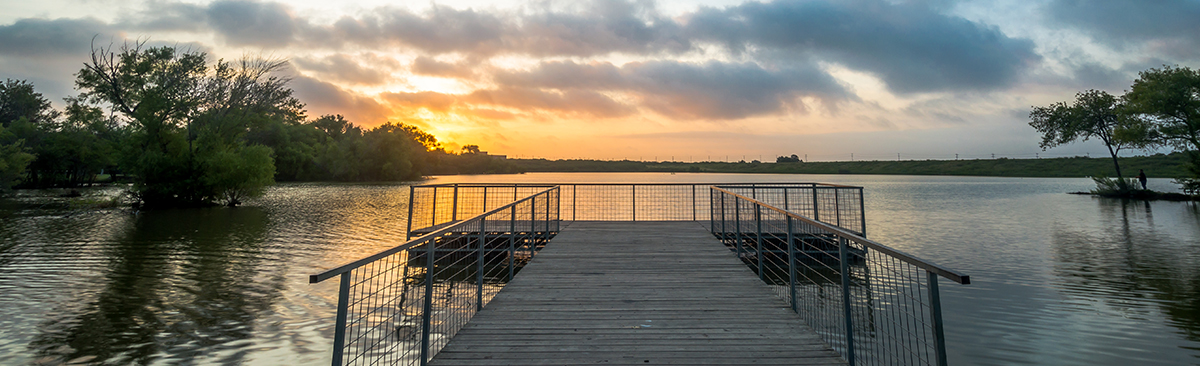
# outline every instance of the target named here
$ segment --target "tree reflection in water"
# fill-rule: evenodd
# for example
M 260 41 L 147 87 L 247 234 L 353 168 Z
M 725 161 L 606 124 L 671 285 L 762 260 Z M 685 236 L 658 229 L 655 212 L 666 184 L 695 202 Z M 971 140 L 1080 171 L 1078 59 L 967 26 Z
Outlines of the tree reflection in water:
M 231 342 L 252 337 L 254 320 L 260 313 L 270 309 L 284 285 L 283 272 L 279 266 L 267 265 L 262 246 L 269 222 L 266 213 L 255 207 L 155 211 L 140 213 L 121 238 L 109 244 L 105 254 L 108 264 L 94 293 L 79 294 L 75 302 L 64 302 L 66 309 L 55 309 L 61 317 L 40 323 L 40 333 L 31 345 L 43 360 L 63 360 L 84 359 L 114 363 L 151 363 L 157 355 L 167 354 L 184 360 L 220 354 L 221 347 L 235 347 Z M 217 361 L 223 363 L 238 363 L 242 353 L 232 352 Z
M 1100 312 L 1115 312 L 1114 317 L 1140 323 L 1158 321 L 1160 312 L 1166 317 L 1166 324 L 1177 329 L 1189 341 L 1200 342 L 1200 244 L 1179 238 L 1177 223 L 1155 225 L 1154 210 L 1182 208 L 1184 212 L 1178 215 L 1185 225 L 1200 229 L 1200 210 L 1197 205 L 1172 203 L 1168 206 L 1154 206 L 1149 202 L 1098 198 L 1101 227 L 1093 229 L 1084 227 L 1060 226 L 1053 233 L 1055 264 L 1054 271 L 1060 281 L 1055 287 L 1077 305 L 1095 303 L 1086 310 Z

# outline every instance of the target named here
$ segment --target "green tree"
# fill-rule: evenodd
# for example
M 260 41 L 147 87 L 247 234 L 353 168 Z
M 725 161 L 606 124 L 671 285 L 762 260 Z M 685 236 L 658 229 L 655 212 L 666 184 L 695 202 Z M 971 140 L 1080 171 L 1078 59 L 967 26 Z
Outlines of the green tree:
M 251 129 L 275 121 L 303 121 L 303 106 L 286 86 L 288 79 L 272 75 L 287 65 L 285 61 L 246 59 L 233 63 L 220 60 L 210 69 L 203 53 L 164 47 L 143 48 L 144 41 L 123 45 L 119 51 L 102 48 L 93 49 L 91 61 L 78 73 L 76 84 L 89 99 L 110 104 L 112 109 L 132 121 L 131 143 L 124 145 L 122 164 L 136 176 L 133 194 L 148 206 L 177 206 L 204 205 L 218 201 L 234 205 L 244 198 L 261 193 L 263 187 L 273 182 L 274 166 L 269 149 L 250 144 L 246 136 Z
M 1123 183 L 1118 157 L 1120 150 L 1127 148 L 1142 148 L 1149 144 L 1148 126 L 1135 119 L 1129 118 L 1121 113 L 1122 103 L 1118 98 L 1104 91 L 1088 90 L 1077 94 L 1075 102 L 1070 105 L 1060 102 L 1044 107 L 1034 107 L 1030 115 L 1030 125 L 1044 135 L 1040 146 L 1043 150 L 1081 140 L 1085 141 L 1091 138 L 1098 138 L 1105 144 L 1112 158 L 1118 181 Z
M 0 83 L 0 126 L 9 127 L 11 123 L 24 118 L 30 123 L 37 125 L 52 123 L 58 118 L 59 113 L 52 108 L 49 101 L 44 98 L 40 93 L 35 92 L 33 84 L 20 80 L 7 79 L 4 83 Z
M 1165 66 L 1160 69 L 1152 69 L 1142 72 L 1126 96 L 1131 112 L 1153 124 L 1161 141 L 1180 151 L 1185 151 L 1189 154 L 1190 162 L 1188 167 L 1194 178 L 1200 178 L 1200 71 L 1184 67 Z
M 34 160 L 34 156 L 25 151 L 22 140 L 17 139 L 15 135 L 8 131 L 2 126 L 0 126 L 0 191 L 5 191 L 11 188 L 14 183 L 24 174 L 27 165 Z

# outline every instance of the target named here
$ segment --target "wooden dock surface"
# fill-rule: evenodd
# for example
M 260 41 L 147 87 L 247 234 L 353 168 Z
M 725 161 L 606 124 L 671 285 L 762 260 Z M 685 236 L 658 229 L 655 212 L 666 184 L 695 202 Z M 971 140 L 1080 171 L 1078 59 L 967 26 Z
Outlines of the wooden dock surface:
M 435 356 L 430 365 L 582 365 L 586 364 L 635 365 L 675 364 L 708 365 L 780 364 L 799 365 L 846 365 L 845 361 L 824 343 L 740 261 L 698 222 L 575 222 L 566 227 L 522 271 Z

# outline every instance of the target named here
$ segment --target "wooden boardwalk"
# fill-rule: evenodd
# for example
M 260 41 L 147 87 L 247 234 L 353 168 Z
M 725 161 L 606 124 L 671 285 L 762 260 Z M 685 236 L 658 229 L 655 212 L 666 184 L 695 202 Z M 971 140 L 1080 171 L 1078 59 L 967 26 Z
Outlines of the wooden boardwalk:
M 586 364 L 637 365 L 672 364 L 713 365 L 776 364 L 803 365 L 846 365 L 845 361 L 819 339 L 816 334 L 698 222 L 576 222 L 567 227 L 435 356 L 430 365 L 582 365 Z

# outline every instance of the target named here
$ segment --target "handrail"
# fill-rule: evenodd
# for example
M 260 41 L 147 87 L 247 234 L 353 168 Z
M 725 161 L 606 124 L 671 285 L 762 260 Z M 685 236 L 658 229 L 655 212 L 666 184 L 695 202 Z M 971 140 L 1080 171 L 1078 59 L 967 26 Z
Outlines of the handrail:
M 440 183 L 416 185 L 415 187 L 506 187 L 516 186 L 525 187 L 575 185 L 610 186 L 625 186 L 634 185 L 657 186 L 696 185 L 702 186 L 707 185 L 730 186 L 748 186 L 767 187 L 773 185 L 809 185 L 823 187 L 852 188 L 859 188 L 855 186 L 826 183 L 808 182 L 758 182 L 748 183 L 726 182 L 610 182 L 573 182 L 541 183 L 536 182 L 532 183 L 506 183 L 502 184 L 494 183 Z
M 853 233 L 845 229 L 799 215 L 790 211 L 784 210 L 755 199 L 738 194 L 714 185 L 712 189 L 752 202 L 760 206 L 786 215 L 822 229 L 836 234 L 892 256 L 913 265 L 939 275 L 960 284 L 970 284 L 970 276 L 959 273 L 913 255 L 902 252 Z
M 310 275 L 309 283 L 318 283 L 350 271 L 400 251 L 410 249 L 434 237 L 440 236 L 462 226 L 477 222 L 480 218 L 485 217 L 532 199 L 556 188 L 552 186 L 545 190 L 537 192 L 519 200 L 510 203 L 461 221 L 408 241 L 402 244 L 367 257 L 330 269 L 318 274 Z

